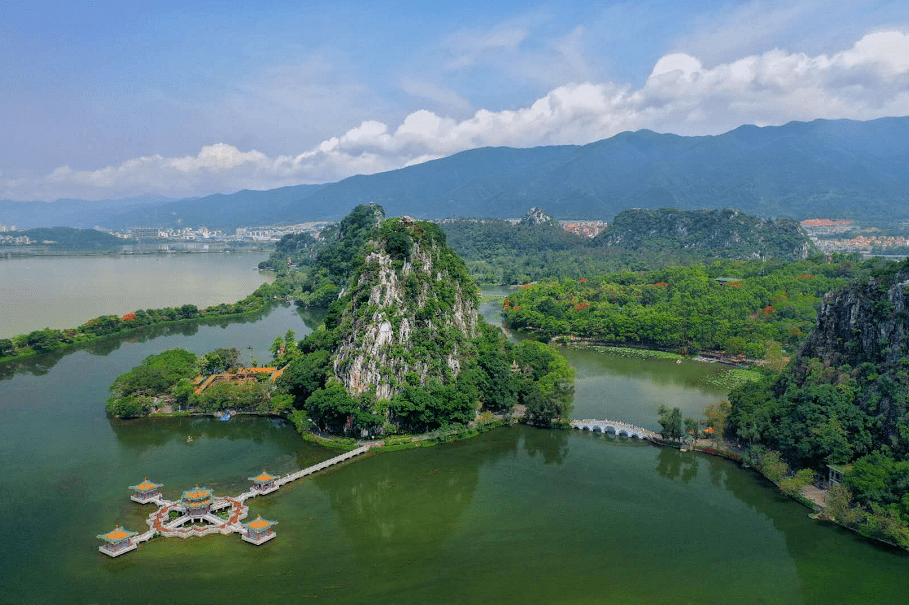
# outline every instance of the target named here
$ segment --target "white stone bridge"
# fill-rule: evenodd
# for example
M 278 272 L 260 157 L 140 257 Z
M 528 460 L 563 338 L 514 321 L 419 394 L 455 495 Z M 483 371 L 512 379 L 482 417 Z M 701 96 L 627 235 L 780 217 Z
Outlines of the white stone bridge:
M 612 433 L 618 436 L 650 440 L 658 440 L 662 437 L 653 431 L 636 425 L 622 422 L 602 419 L 574 419 L 569 422 L 573 429 L 604 433 Z

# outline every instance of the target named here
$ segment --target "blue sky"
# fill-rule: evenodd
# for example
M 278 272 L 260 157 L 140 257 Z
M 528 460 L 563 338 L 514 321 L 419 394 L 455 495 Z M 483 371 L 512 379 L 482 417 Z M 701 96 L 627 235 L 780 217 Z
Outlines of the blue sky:
M 909 114 L 909 6 L 904 2 L 542 2 L 386 2 L 158 3 L 102 2 L 80 3 L 0 2 L 0 199 L 108 198 L 155 193 L 184 196 L 330 180 L 395 168 L 483 145 L 526 146 L 588 142 L 639 128 L 683 134 L 717 134 L 744 123 L 779 124 L 795 119 L 876 117 Z

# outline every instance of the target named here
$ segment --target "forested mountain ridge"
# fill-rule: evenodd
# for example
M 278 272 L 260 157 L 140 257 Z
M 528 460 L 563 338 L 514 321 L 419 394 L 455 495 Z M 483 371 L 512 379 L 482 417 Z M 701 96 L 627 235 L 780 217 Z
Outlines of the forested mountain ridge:
M 654 210 L 636 209 L 622 212 L 601 234 L 591 239 L 567 232 L 541 210 L 533 208 L 516 225 L 504 220 L 488 219 L 481 220 L 447 219 L 440 222 L 452 247 L 467 263 L 472 273 L 482 283 L 508 284 L 523 283 L 551 278 L 578 278 L 624 270 L 652 270 L 675 265 L 701 263 L 724 259 L 741 260 L 758 259 L 803 260 L 813 248 L 797 222 L 790 219 L 764 219 L 732 209 L 686 211 L 672 208 Z
M 378 174 L 355 176 L 333 183 L 183 200 L 153 209 L 127 212 L 113 218 L 110 226 L 188 224 L 222 228 L 276 222 L 335 219 L 359 203 L 381 203 L 390 214 L 430 218 L 463 216 L 507 218 L 519 216 L 530 206 L 544 207 L 558 218 L 611 219 L 625 209 L 673 206 L 683 209 L 735 207 L 751 214 L 805 219 L 821 214 L 830 218 L 897 219 L 909 215 L 909 117 L 895 117 L 863 122 L 844 120 L 819 120 L 768 127 L 746 126 L 715 136 L 679 136 L 648 131 L 626 132 L 583 146 L 566 145 L 519 149 L 501 147 L 469 150 L 441 159 Z
M 732 259 L 773 258 L 794 260 L 807 258 L 812 246 L 807 236 L 796 221 L 791 219 L 766 219 L 746 214 L 733 208 L 692 210 L 688 211 L 672 208 L 661 208 L 656 210 L 634 209 L 621 212 L 607 228 L 593 239 L 592 245 L 617 247 L 635 251 L 664 254 L 670 252 L 681 252 L 698 255 L 709 255 Z

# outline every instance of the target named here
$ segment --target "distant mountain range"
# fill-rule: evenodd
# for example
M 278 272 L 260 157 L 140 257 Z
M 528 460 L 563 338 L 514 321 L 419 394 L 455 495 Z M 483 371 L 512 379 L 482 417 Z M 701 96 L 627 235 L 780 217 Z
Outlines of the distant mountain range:
M 112 217 L 137 209 L 165 204 L 176 201 L 172 198 L 160 196 L 142 196 L 136 197 L 95 201 L 72 199 L 63 199 L 52 202 L 29 202 L 0 200 L 0 224 L 16 226 L 18 230 L 42 227 L 65 226 L 81 228 L 88 228 L 99 225 L 104 226 L 112 222 Z M 192 203 L 192 199 L 186 199 L 182 203 Z
M 649 131 L 627 132 L 583 146 L 550 146 L 525 149 L 483 148 L 462 152 L 449 157 L 375 175 L 356 176 L 326 185 L 304 185 L 264 191 L 249 191 L 162 203 L 136 204 L 101 221 L 111 209 L 95 212 L 100 219 L 79 224 L 102 224 L 109 227 L 199 225 L 215 228 L 342 218 L 354 205 L 371 202 L 382 204 L 389 216 L 408 214 L 422 219 L 461 216 L 500 218 L 522 216 L 530 206 L 541 206 L 557 218 L 611 219 L 624 209 L 673 207 L 685 209 L 733 207 L 760 216 L 797 218 L 823 217 L 889 220 L 909 218 L 909 118 L 899 117 L 862 122 L 847 120 L 796 122 L 777 127 L 743 126 L 721 135 L 686 137 Z M 0 223 L 6 221 L 4 203 L 0 203 Z M 19 219 L 24 226 L 38 225 Z

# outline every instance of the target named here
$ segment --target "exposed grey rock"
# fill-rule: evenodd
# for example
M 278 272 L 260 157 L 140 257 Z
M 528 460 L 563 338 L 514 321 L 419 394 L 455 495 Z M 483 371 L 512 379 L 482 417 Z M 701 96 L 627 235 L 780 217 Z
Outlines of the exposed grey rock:
M 334 373 L 352 394 L 373 390 L 379 399 L 388 399 L 401 390 L 406 374 L 415 373 L 423 385 L 432 377 L 445 382 L 457 376 L 462 368 L 462 356 L 468 353 L 469 341 L 477 335 L 478 316 L 476 292 L 472 282 L 462 283 L 448 272 L 453 254 L 447 246 L 437 245 L 425 246 L 414 240 L 409 259 L 395 260 L 383 248 L 381 242 L 373 242 L 351 292 L 351 303 L 342 316 L 343 341 L 333 359 Z M 413 352 L 426 350 L 427 354 L 417 354 Z M 415 223 L 404 221 L 411 228 Z

